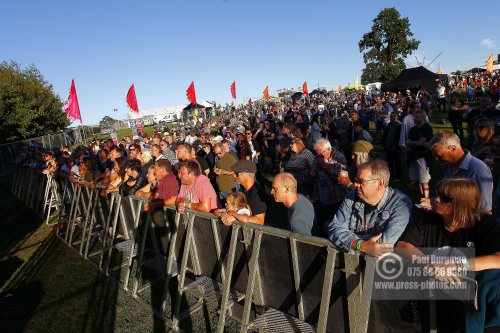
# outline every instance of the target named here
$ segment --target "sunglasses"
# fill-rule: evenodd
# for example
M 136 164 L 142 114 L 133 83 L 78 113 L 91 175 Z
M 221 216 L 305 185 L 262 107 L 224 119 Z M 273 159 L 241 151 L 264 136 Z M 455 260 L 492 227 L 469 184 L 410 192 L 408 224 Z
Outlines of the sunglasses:
M 358 184 L 362 185 L 369 182 L 378 180 L 380 179 L 362 179 L 355 177 L 354 179 L 354 183 L 358 183 Z
M 436 191 L 436 197 L 440 197 L 439 198 L 442 203 L 448 204 L 453 202 L 454 200 L 455 199 L 448 195 L 447 195 L 442 192 L 438 191 Z

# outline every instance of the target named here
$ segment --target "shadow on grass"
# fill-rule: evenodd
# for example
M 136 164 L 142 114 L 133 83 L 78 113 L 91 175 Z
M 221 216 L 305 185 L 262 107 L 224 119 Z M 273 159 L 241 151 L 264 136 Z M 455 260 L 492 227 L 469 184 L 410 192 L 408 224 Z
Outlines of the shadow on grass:
M 3 297 L 0 309 L 0 332 L 6 332 L 110 332 L 114 331 L 118 289 L 115 284 L 87 263 L 65 244 L 53 235 L 49 235 L 36 252 L 4 289 L 10 297 Z
M 9 184 L 6 178 L 2 177 L 0 180 L 0 192 L 3 193 L 2 198 L 2 204 L 0 207 L 0 215 L 2 219 L 0 223 L 0 259 L 9 255 L 17 251 L 28 237 L 36 231 L 43 222 L 40 218 L 21 201 L 10 192 Z

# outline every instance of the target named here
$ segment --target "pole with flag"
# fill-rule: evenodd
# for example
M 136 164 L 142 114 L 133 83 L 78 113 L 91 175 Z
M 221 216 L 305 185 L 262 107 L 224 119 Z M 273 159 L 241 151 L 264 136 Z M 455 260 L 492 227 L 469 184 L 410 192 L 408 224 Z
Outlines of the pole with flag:
M 69 95 L 67 100 L 65 103 L 66 108 L 65 109 L 68 118 L 72 121 L 74 121 L 79 120 L 82 124 L 82 120 L 76 91 L 75 83 L 73 78 L 71 85 Z
M 231 85 L 231 94 L 233 101 L 233 105 L 237 104 L 236 103 L 236 84 L 234 80 L 233 83 Z
M 269 101 L 270 97 L 269 96 L 269 90 L 267 85 L 265 89 L 263 92 L 263 98 L 267 101 Z
M 307 83 L 308 82 L 304 82 L 302 88 L 302 90 L 306 97 L 309 97 L 309 93 Z
M 493 52 L 487 60 L 486 63 L 486 70 L 488 74 L 494 73 L 493 72 L 494 55 Z
M 75 86 L 74 79 L 72 79 L 69 95 L 67 100 L 65 103 L 66 108 L 65 109 L 68 118 L 72 121 L 79 120 L 82 125 L 82 120 Z M 81 125 L 77 127 L 79 135 L 83 142 L 86 142 L 85 130 Z
M 193 80 L 192 82 L 186 91 L 186 95 L 189 102 L 193 104 L 194 104 L 195 108 L 197 104 L 195 89 L 194 82 Z
M 197 104 L 195 89 L 194 82 L 193 80 L 186 91 L 186 95 L 189 102 L 193 104 L 195 109 L 194 111 L 195 117 L 197 114 L 197 108 L 196 110 Z
M 126 102 L 129 108 L 133 111 L 138 113 L 139 111 L 136 95 L 135 90 L 134 84 L 132 84 L 128 91 L 126 98 Z
M 359 83 L 359 78 L 357 75 L 354 82 L 354 87 L 356 90 L 359 89 L 360 84 Z

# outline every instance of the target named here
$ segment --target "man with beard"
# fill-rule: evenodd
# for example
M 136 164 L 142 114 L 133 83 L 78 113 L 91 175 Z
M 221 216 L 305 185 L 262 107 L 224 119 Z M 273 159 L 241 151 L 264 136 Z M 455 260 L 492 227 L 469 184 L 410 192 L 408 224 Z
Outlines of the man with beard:
M 376 256 L 392 251 L 394 245 L 409 223 L 412 204 L 408 196 L 401 192 L 388 186 L 390 175 L 386 162 L 379 160 L 373 160 L 360 165 L 355 180 L 356 189 L 350 192 L 343 201 L 333 219 L 330 223 L 327 230 L 329 238 L 337 247 L 346 252 L 353 252 L 354 250 Z

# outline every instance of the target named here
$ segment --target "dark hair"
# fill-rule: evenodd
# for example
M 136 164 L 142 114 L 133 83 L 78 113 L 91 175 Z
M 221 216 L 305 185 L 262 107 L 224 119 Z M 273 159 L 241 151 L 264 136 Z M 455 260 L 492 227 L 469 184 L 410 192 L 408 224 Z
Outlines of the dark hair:
M 171 162 L 166 159 L 161 159 L 157 161 L 156 160 L 155 164 L 157 167 L 169 172 L 171 171 Z
M 188 173 L 194 173 L 196 177 L 200 175 L 200 167 L 196 161 L 192 160 L 189 160 L 181 163 L 180 162 L 180 167 L 186 167 Z
M 136 171 L 140 173 L 142 170 L 141 161 L 137 159 L 133 159 L 128 161 L 126 167 L 131 170 L 134 171 Z
M 112 151 L 114 150 L 116 155 L 117 154 L 118 154 L 120 158 L 121 157 L 125 156 L 124 155 L 124 149 L 119 146 L 115 146 L 110 150 Z
M 127 166 L 128 162 L 126 158 L 122 156 L 115 158 L 115 162 L 117 163 L 119 169 L 117 172 L 117 173 L 122 179 L 125 174 L 125 170 Z
M 131 147 L 135 148 L 138 152 L 141 152 L 141 148 L 139 144 L 135 143 L 133 145 L 132 143 L 129 147 L 129 151 Z

